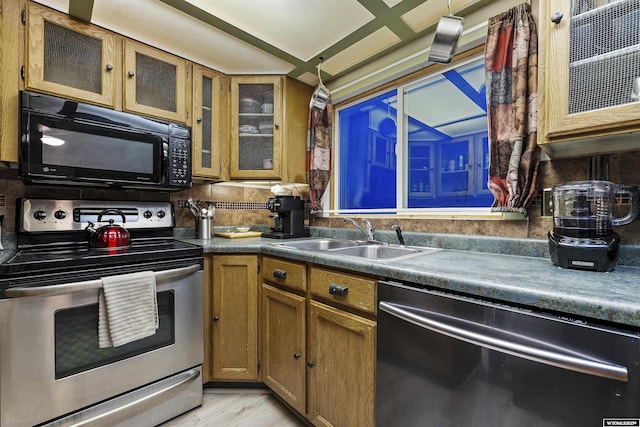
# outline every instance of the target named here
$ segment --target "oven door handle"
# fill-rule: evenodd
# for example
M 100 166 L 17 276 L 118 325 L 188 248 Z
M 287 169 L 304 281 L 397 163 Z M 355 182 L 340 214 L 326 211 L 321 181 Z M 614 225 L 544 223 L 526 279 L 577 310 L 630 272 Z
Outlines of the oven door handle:
M 389 302 L 381 301 L 379 305 L 380 310 L 400 319 L 418 326 L 455 339 L 514 356 L 532 361 L 562 368 L 568 370 L 623 382 L 628 382 L 628 371 L 626 367 L 598 360 L 565 348 L 559 345 L 529 338 L 518 334 L 465 319 Z
M 142 412 L 144 409 L 153 405 L 157 405 L 159 401 L 164 401 L 181 391 L 193 381 L 197 379 L 200 375 L 200 369 L 193 369 L 179 374 L 179 379 L 176 383 L 154 392 L 143 396 L 139 399 L 132 401 L 105 412 L 97 414 L 87 419 L 71 424 L 72 427 L 79 427 L 90 426 L 95 427 L 102 426 L 106 427 L 114 425 L 115 421 L 120 421 L 130 415 Z
M 98 290 L 102 288 L 102 280 L 98 279 L 86 281 L 47 286 L 27 287 L 16 287 L 5 290 L 5 296 L 12 298 L 36 296 L 52 296 L 72 293 L 90 290 Z M 202 269 L 199 264 L 174 269 L 155 272 L 156 283 L 161 282 L 165 282 L 169 280 L 175 280 L 192 274 Z

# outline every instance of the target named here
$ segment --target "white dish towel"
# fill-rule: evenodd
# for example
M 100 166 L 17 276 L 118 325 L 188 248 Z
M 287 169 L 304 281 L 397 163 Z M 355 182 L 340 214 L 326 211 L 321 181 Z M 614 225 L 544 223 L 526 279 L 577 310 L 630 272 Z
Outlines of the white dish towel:
M 135 273 L 103 277 L 102 282 L 103 286 L 99 293 L 99 308 L 98 339 L 100 348 L 115 347 L 155 334 L 159 324 L 158 315 L 155 275 L 152 271 L 146 271 Z

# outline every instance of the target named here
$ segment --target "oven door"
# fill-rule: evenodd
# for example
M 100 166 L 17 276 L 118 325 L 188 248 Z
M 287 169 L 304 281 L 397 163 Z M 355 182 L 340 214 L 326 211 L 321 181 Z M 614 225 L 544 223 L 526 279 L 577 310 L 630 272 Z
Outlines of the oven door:
M 199 264 L 156 271 L 159 329 L 155 335 L 114 348 L 99 348 L 97 336 L 98 318 L 98 293 L 102 283 L 99 279 L 60 285 L 14 289 L 10 293 L 14 298 L 0 300 L 0 322 L 2 326 L 0 338 L 0 426 L 31 426 L 89 406 L 202 364 L 203 358 L 203 273 Z M 21 293 L 31 296 L 17 297 Z M 159 399 L 166 399 L 160 392 Z

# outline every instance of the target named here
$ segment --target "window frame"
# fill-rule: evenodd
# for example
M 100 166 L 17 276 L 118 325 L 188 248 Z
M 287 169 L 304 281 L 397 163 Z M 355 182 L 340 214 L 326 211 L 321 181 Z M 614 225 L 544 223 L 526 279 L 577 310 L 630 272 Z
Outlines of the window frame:
M 325 212 L 335 216 L 346 215 L 371 216 L 375 218 L 382 218 L 386 217 L 401 218 L 468 219 L 486 219 L 490 220 L 511 219 L 523 219 L 525 215 L 518 213 L 492 212 L 490 206 L 486 207 L 414 208 L 407 207 L 409 174 L 408 141 L 404 135 L 405 121 L 404 117 L 405 103 L 405 90 L 422 82 L 451 70 L 460 68 L 484 58 L 482 53 L 478 53 L 444 66 L 433 66 L 426 68 L 424 73 L 409 79 L 405 78 L 371 89 L 363 96 L 356 96 L 342 102 L 335 109 L 333 136 L 334 143 L 332 153 L 333 159 L 332 178 L 326 192 L 332 196 L 324 199 L 324 208 Z M 340 176 L 340 112 L 344 110 L 395 90 L 397 99 L 396 136 L 397 143 L 396 148 L 396 199 L 395 208 L 376 208 L 340 209 Z

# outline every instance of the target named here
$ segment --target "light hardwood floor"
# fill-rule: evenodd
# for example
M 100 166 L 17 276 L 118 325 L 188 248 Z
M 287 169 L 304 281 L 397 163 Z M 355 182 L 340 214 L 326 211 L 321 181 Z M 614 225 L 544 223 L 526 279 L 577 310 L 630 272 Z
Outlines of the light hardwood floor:
M 269 389 L 240 389 L 208 388 L 204 390 L 202 407 L 190 411 L 161 425 L 161 427 L 267 427 L 299 427 L 306 426 L 304 422 L 298 418 L 275 397 Z

